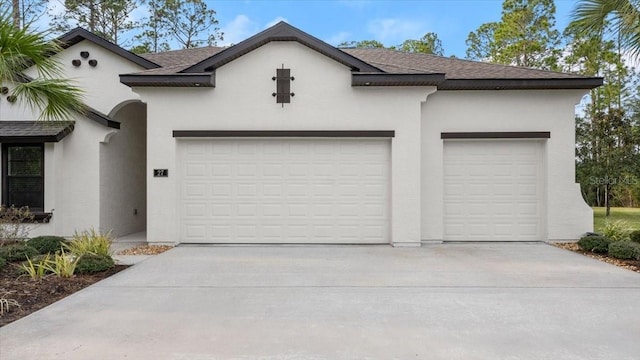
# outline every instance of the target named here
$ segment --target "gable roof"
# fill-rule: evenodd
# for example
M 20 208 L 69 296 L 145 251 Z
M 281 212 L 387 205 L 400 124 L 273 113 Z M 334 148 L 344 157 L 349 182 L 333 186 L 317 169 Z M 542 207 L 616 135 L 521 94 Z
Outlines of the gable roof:
M 124 58 L 137 64 L 146 69 L 158 68 L 162 66 L 150 60 L 135 54 L 117 45 L 82 28 L 78 27 L 57 38 L 57 40 L 62 48 L 66 49 L 84 40 L 87 40 L 112 52 Z
M 197 72 L 205 72 L 212 71 L 219 67 L 268 43 L 274 41 L 296 41 L 332 59 L 349 67 L 354 71 L 371 72 L 381 71 L 374 66 L 343 52 L 336 48 L 292 26 L 282 21 L 275 25 L 209 58 L 199 62 L 182 71 L 186 73 Z
M 579 75 L 479 62 L 419 53 L 409 53 L 387 49 L 342 49 L 336 48 L 284 22 L 281 22 L 229 48 L 208 47 L 195 49 L 188 49 L 156 54 L 147 54 L 141 55 L 160 64 L 164 67 L 151 69 L 136 73 L 119 75 L 121 82 L 129 86 L 192 86 L 215 87 L 215 69 L 272 41 L 296 41 L 351 68 L 352 74 L 352 86 L 437 86 L 439 90 L 490 90 L 513 89 L 590 89 L 602 85 L 602 78 L 584 77 Z

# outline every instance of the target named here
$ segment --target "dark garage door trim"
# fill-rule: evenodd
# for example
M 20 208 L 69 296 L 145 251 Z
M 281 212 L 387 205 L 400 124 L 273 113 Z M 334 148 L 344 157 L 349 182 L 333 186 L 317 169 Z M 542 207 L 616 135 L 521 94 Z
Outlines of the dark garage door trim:
M 441 139 L 550 139 L 550 132 L 441 132 Z
M 232 130 L 173 130 L 173 138 L 186 138 L 225 137 L 288 137 L 339 138 L 356 138 L 360 137 L 365 138 L 390 138 L 395 136 L 395 131 L 366 130 L 352 131 L 348 130 L 346 131 L 338 130 L 334 131 L 296 130 L 264 130 L 260 131 Z

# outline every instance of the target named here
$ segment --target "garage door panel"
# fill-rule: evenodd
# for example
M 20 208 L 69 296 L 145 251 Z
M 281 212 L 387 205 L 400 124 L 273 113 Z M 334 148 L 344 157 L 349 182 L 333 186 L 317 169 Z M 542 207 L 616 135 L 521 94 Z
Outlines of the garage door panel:
M 215 140 L 188 140 L 181 144 L 182 175 L 180 180 L 182 203 L 180 219 L 181 242 L 260 243 L 389 243 L 389 199 L 390 143 L 384 140 L 328 139 L 219 139 Z M 190 173 L 189 168 L 198 170 Z M 209 171 L 202 172 L 203 167 Z
M 542 180 L 542 143 L 535 141 L 446 141 L 444 147 L 444 239 L 450 240 L 495 241 L 542 240 L 542 201 L 543 197 Z

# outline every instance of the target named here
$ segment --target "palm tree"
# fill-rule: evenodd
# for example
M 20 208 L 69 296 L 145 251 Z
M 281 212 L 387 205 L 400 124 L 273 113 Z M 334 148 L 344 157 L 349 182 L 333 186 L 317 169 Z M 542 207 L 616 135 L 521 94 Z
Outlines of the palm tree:
M 84 112 L 85 106 L 82 100 L 83 91 L 72 84 L 70 80 L 65 79 L 60 63 L 51 56 L 61 50 L 60 45 L 53 41 L 47 40 L 45 32 L 31 32 L 28 27 L 21 29 L 15 27 L 9 13 L 0 14 L 0 84 L 5 87 L 10 84 L 12 85 L 9 95 L 20 104 L 25 105 L 35 112 L 40 112 L 40 119 L 61 121 L 70 120 L 73 112 Z M 26 75 L 23 70 L 31 67 L 35 68 L 37 75 L 33 78 Z
M 640 58 L 640 0 L 580 0 L 573 12 L 572 17 L 579 29 L 586 34 L 602 34 L 608 31 L 612 31 L 614 35 L 618 37 L 621 45 L 634 57 Z

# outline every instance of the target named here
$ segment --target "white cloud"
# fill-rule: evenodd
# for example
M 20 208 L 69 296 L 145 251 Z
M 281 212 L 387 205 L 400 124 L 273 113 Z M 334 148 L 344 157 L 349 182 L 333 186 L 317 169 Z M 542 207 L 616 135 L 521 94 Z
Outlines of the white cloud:
M 416 39 L 422 37 L 427 32 L 426 28 L 426 24 L 416 21 L 404 19 L 390 18 L 385 19 L 377 19 L 368 23 L 368 32 L 374 36 L 374 39 L 379 41 L 387 45 L 393 45 L 408 39 Z
M 236 44 L 258 32 L 258 24 L 254 22 L 247 16 L 241 13 L 228 23 L 220 28 L 224 35 L 223 34 L 224 40 L 218 44 L 221 46 L 227 46 L 232 44 Z
M 339 32 L 324 40 L 328 43 L 335 46 L 340 44 L 341 43 L 349 40 L 353 40 L 349 38 L 353 35 L 352 34 L 348 32 Z
M 273 20 L 267 23 L 265 27 L 266 28 L 272 27 L 274 25 L 282 21 L 288 23 L 288 21 L 286 18 L 279 16 Z

